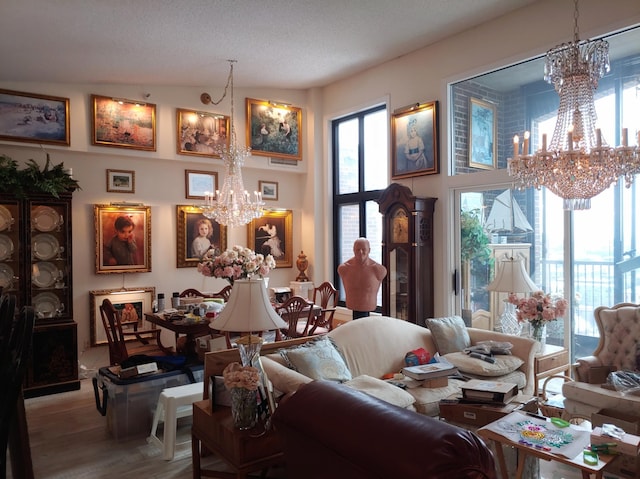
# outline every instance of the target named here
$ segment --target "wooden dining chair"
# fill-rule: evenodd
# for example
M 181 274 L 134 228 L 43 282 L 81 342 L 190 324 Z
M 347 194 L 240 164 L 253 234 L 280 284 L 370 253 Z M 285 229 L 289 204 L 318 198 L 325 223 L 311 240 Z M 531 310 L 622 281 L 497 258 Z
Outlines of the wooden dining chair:
M 277 312 L 288 325 L 287 329 L 283 331 L 285 339 L 290 339 L 307 336 L 310 325 L 310 320 L 313 307 L 313 303 L 300 296 L 294 295 L 277 308 Z
M 110 365 L 119 365 L 129 357 L 135 355 L 143 355 L 156 356 L 169 355 L 173 354 L 173 349 L 163 346 L 160 337 L 161 329 L 138 329 L 134 331 L 123 331 L 122 325 L 120 319 L 120 312 L 116 309 L 108 298 L 105 298 L 100 306 L 100 312 L 108 343 L 109 349 Z
M 226 302 L 224 303 L 228 302 L 230 295 L 231 295 L 232 287 L 231 285 L 227 285 L 221 290 L 216 293 L 212 293 L 211 297 L 216 298 L 221 298 Z
M 320 314 L 315 316 L 312 326 L 309 331 L 309 335 L 320 334 L 327 333 L 333 329 L 333 320 L 336 309 L 338 292 L 331 282 L 325 281 L 316 288 L 314 289 L 313 302 L 316 305 L 320 306 L 321 310 Z

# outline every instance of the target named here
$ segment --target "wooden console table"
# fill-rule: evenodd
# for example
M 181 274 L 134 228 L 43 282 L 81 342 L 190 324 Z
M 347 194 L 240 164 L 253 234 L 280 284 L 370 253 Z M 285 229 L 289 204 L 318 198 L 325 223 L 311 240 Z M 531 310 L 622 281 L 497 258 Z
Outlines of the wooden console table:
M 236 429 L 233 425 L 230 408 L 216 405 L 216 410 L 211 412 L 209 399 L 193 403 L 192 449 L 193 479 L 204 477 L 246 479 L 249 472 L 265 470 L 274 465 L 284 463 L 284 456 L 279 438 L 273 430 L 257 437 L 259 429 L 243 431 Z M 201 447 L 216 454 L 233 469 L 236 473 L 221 472 L 201 468 Z

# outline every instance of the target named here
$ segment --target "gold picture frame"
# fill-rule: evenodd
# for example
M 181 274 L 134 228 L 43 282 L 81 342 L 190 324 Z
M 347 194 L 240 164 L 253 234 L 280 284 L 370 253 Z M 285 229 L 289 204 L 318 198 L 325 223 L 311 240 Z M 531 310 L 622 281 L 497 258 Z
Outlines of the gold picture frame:
M 150 151 L 156 151 L 156 105 L 132 100 L 120 99 L 91 94 L 92 114 L 92 145 L 123 148 Z
M 497 126 L 496 115 L 496 105 L 492 103 L 475 98 L 469 98 L 469 166 L 475 168 L 491 170 L 496 168 L 497 164 L 496 147 L 496 130 Z
M 151 207 L 142 205 L 104 205 L 94 205 L 95 247 L 95 274 L 101 274 L 151 272 Z M 120 236 L 115 231 L 121 231 Z
M 230 142 L 229 127 L 230 118 L 224 115 L 207 112 L 184 109 L 176 108 L 177 120 L 177 154 L 218 158 L 223 147 L 229 147 Z
M 118 170 L 106 169 L 106 192 L 131 193 L 135 193 L 135 170 Z
M 205 199 L 205 193 L 214 193 L 218 188 L 218 173 L 213 171 L 193 170 L 185 170 L 185 199 Z
M 201 257 L 208 249 L 212 247 L 221 252 L 227 249 L 227 227 L 205 217 L 199 207 L 191 205 L 177 205 L 177 268 L 196 267 Z M 197 240 L 201 224 L 207 225 L 211 234 L 206 236 L 204 240 Z M 209 244 L 205 244 L 208 240 Z
M 264 215 L 257 219 L 253 219 L 248 226 L 248 246 L 258 253 L 268 254 L 272 254 L 276 262 L 277 268 L 285 268 L 293 266 L 293 235 L 292 231 L 293 219 L 293 210 L 265 210 Z
M 296 160 L 302 160 L 302 108 L 269 101 L 246 98 L 247 117 L 246 134 L 246 144 L 251 147 L 251 155 Z
M 144 314 L 152 311 L 152 304 L 155 297 L 155 287 L 137 287 L 133 288 L 111 289 L 89 291 L 90 297 L 90 332 L 91 346 L 96 346 L 108 343 L 99 308 L 104 299 L 109 299 L 117 310 L 123 309 L 128 305 L 133 306 L 132 310 L 137 317 L 139 325 L 143 325 L 144 318 Z M 151 329 L 154 325 L 144 325 L 141 329 Z

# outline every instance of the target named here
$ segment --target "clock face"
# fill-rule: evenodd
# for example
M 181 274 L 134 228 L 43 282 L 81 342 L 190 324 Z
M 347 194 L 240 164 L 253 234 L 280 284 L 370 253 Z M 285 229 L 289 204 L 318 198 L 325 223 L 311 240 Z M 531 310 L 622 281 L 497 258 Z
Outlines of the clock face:
M 401 209 L 394 213 L 392 220 L 392 242 L 397 243 L 404 243 L 408 242 L 408 218 L 404 210 Z

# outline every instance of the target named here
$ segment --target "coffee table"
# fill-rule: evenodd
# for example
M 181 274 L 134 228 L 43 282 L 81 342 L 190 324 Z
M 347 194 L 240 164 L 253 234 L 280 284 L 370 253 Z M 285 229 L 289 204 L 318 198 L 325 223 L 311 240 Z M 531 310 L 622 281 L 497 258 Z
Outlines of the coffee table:
M 484 427 L 478 429 L 477 434 L 483 438 L 494 442 L 498 462 L 503 479 L 508 479 L 509 475 L 507 469 L 503 450 L 503 446 L 506 446 L 518 449 L 518 462 L 516 474 L 516 479 L 522 479 L 526 456 L 532 456 L 549 461 L 553 461 L 575 467 L 581 471 L 583 479 L 588 479 L 593 475 L 598 479 L 602 479 L 604 467 L 610 462 L 616 458 L 616 456 L 599 454 L 598 463 L 593 465 L 584 463 L 582 451 L 574 457 L 570 458 L 514 441 L 490 429 L 498 420 Z M 585 435 L 582 440 L 584 448 L 590 443 L 590 435 Z M 516 412 L 509 415 L 516 414 L 521 415 L 520 413 Z

